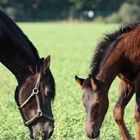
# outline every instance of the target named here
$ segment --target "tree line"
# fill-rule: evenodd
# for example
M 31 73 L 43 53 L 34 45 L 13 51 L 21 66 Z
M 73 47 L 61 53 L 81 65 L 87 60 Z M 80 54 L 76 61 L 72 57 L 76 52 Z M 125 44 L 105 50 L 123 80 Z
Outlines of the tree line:
M 3 10 L 10 16 L 15 20 L 20 21 L 32 21 L 45 20 L 43 21 L 50 20 L 75 20 L 73 19 L 82 20 L 93 20 L 97 18 L 98 19 L 106 19 L 106 17 L 110 17 L 113 14 L 119 12 L 120 8 L 122 8 L 124 4 L 130 5 L 125 9 L 132 12 L 137 10 L 134 9 L 138 9 L 136 7 L 132 10 L 132 5 L 137 6 L 139 9 L 140 4 L 140 0 L 19 0 L 0 0 L 0 8 Z M 88 17 L 88 11 L 92 11 L 93 15 L 90 17 Z

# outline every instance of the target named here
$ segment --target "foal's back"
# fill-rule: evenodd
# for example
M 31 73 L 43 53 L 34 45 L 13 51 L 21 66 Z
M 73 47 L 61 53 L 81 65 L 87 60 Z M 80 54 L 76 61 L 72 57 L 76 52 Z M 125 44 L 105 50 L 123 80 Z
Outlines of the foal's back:
M 124 38 L 121 43 L 123 43 L 125 46 L 125 57 L 128 58 L 131 62 L 132 63 L 136 66 L 139 66 L 140 64 L 140 25 L 138 25 L 135 29 L 128 33 L 124 34 L 123 38 Z
M 127 33 L 122 34 L 119 38 L 118 44 L 117 45 L 117 49 L 120 49 L 122 52 L 122 59 L 123 57 L 122 61 L 123 61 L 120 72 L 123 77 L 131 82 L 133 82 L 135 79 L 140 70 L 140 25 L 137 26 L 131 31 Z

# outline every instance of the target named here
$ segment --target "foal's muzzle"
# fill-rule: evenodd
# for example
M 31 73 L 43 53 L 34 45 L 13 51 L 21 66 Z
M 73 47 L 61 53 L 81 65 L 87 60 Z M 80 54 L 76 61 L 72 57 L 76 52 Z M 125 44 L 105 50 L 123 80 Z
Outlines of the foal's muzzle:
M 95 130 L 91 130 L 93 131 L 87 132 L 87 134 L 88 138 L 92 139 L 96 138 L 100 135 L 100 131 Z

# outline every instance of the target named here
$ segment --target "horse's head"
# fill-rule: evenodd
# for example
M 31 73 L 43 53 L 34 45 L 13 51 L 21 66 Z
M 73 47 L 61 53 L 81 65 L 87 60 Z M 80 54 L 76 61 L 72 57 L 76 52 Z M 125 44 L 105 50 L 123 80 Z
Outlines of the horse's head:
M 86 110 L 86 116 L 87 114 L 86 121 L 86 132 L 88 137 L 92 139 L 98 137 L 100 133 L 100 129 L 104 118 L 107 111 L 109 102 L 108 101 L 108 97 L 106 93 L 106 90 L 103 83 L 102 83 L 96 79 L 94 77 L 90 76 L 86 79 L 82 79 L 75 76 L 75 79 L 77 82 L 81 87 L 84 91 L 83 98 L 82 97 L 83 104 Z
M 54 121 L 52 112 L 51 107 L 51 103 L 54 98 L 55 94 L 55 83 L 53 77 L 49 68 L 50 64 L 50 57 L 48 57 L 44 60 L 42 60 L 42 62 L 38 72 L 34 72 L 26 78 L 25 79 L 22 83 L 22 84 L 17 87 L 15 97 L 16 102 L 19 108 L 21 114 L 23 118 L 25 125 L 28 126 L 28 127 L 30 131 L 30 137 L 33 139 L 37 139 L 39 133 L 40 134 L 42 135 L 42 139 L 45 140 L 49 138 L 52 134 L 54 129 Z

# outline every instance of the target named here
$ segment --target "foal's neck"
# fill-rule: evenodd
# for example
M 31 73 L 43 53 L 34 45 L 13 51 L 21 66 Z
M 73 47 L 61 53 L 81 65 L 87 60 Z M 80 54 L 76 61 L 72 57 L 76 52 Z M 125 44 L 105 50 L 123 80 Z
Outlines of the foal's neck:
M 102 82 L 102 84 L 103 82 L 107 90 L 108 91 L 112 83 L 116 76 L 117 76 L 118 72 L 116 68 L 110 70 L 109 66 L 108 69 L 103 70 L 99 70 L 101 71 L 97 74 L 96 79 Z
M 108 54 L 107 54 L 102 62 L 101 61 L 100 69 L 97 75 L 96 74 L 96 78 L 102 82 L 103 82 L 107 89 L 108 90 L 110 88 L 111 84 L 115 78 L 119 73 L 121 64 L 122 64 L 121 57 L 122 59 L 122 54 L 123 54 L 121 49 L 119 49 L 119 45 L 117 48 L 117 46 L 115 47 L 111 50 L 109 50 Z

